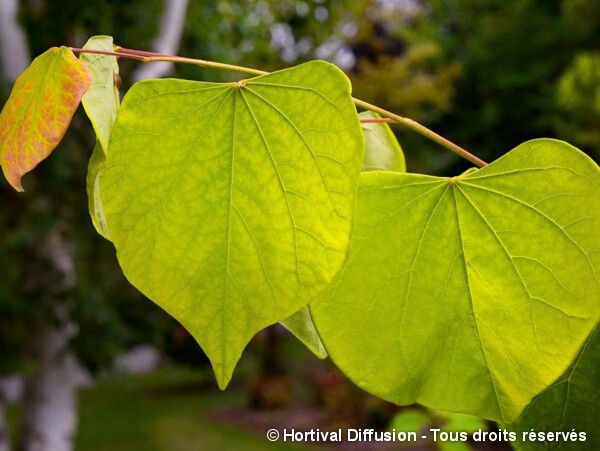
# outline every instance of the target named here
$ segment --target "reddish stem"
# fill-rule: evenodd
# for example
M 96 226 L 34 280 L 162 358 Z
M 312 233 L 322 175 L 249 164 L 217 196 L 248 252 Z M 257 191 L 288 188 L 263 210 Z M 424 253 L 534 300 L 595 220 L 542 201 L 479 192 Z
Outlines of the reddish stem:
M 360 122 L 363 123 L 393 123 L 398 122 L 394 120 L 389 118 L 360 118 Z
M 145 61 L 147 58 L 144 56 L 123 52 L 119 52 L 104 50 L 88 49 L 69 47 L 70 50 L 75 53 L 86 53 L 106 55 L 126 58 L 133 59 L 141 61 Z

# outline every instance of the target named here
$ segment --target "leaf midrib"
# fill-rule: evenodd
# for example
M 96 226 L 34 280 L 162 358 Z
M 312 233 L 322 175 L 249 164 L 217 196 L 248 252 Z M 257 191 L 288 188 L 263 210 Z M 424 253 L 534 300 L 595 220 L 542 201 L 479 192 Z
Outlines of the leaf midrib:
M 261 138 L 261 140 L 269 156 L 269 160 L 272 165 L 281 189 L 283 197 L 285 200 L 287 210 L 292 224 L 294 245 L 295 261 L 296 277 L 299 283 L 301 283 L 299 273 L 298 249 L 297 238 L 297 227 L 294 215 L 291 208 L 287 194 L 288 191 L 282 178 L 273 154 L 256 116 L 250 104 L 244 94 L 244 88 L 240 88 L 239 92 L 250 114 L 258 132 Z M 272 284 L 262 266 L 272 291 L 275 302 L 278 303 Z
M 488 354 L 484 345 L 478 322 L 477 314 L 475 309 L 473 293 L 471 289 L 470 272 L 469 265 L 466 254 L 465 243 L 463 236 L 462 227 L 458 206 L 456 195 L 457 187 L 453 183 L 451 189 L 454 202 L 454 208 L 456 213 L 457 227 L 461 244 L 461 251 L 463 258 L 463 263 L 465 271 L 467 285 L 469 293 L 469 297 L 473 314 L 475 331 L 478 339 L 485 365 L 488 371 L 494 392 L 498 408 L 499 408 L 501 417 L 505 422 L 505 415 L 503 407 L 500 402 L 500 398 L 496 380 L 489 364 Z

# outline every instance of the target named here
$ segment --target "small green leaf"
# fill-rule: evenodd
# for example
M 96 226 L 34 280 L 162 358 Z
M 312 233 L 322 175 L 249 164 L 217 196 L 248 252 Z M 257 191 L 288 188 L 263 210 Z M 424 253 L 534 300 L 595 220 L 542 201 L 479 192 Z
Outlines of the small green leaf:
M 556 382 L 537 396 L 525 410 L 518 421 L 507 427 L 516 432 L 518 440 L 512 445 L 518 450 L 545 450 L 550 449 L 573 450 L 587 449 L 592 450 L 600 449 L 600 431 L 598 427 L 598 420 L 600 416 L 600 323 L 587 341 L 572 365 Z M 576 431 L 578 440 L 567 439 L 536 441 L 527 440 L 523 441 L 523 432 L 530 432 L 531 430 L 539 432 L 560 432 L 568 434 Z M 580 432 L 585 434 L 585 442 L 579 436 Z
M 91 84 L 91 78 L 87 67 L 77 59 L 67 47 L 53 47 L 35 59 L 16 81 L 10 96 L 0 115 L 0 162 L 4 174 L 9 183 L 18 191 L 23 191 L 21 180 L 22 176 L 33 169 L 53 151 L 63 137 L 80 102 L 81 98 Z
M 280 321 L 280 323 L 308 348 L 311 352 L 321 359 L 325 359 L 327 357 L 327 353 L 315 327 L 308 306 L 307 306 L 284 320 Z
M 388 429 L 389 430 L 394 430 L 397 432 L 420 432 L 431 425 L 432 420 L 430 416 L 419 410 L 410 409 L 399 412 L 393 417 Z
M 485 168 L 452 178 L 385 172 L 362 173 L 350 257 L 334 283 L 310 307 L 317 330 L 331 358 L 359 387 L 400 405 L 418 402 L 436 409 L 467 413 L 498 421 L 512 422 L 532 399 L 567 369 L 600 316 L 600 169 L 588 156 L 565 143 L 550 140 L 537 140 L 523 144 Z
M 449 412 L 445 412 L 437 411 L 437 415 L 443 419 L 442 430 L 449 432 L 467 432 L 471 434 L 479 430 L 486 430 L 487 428 L 486 421 L 476 416 L 457 413 Z
M 104 167 L 109 140 L 120 102 L 118 89 L 116 81 L 120 70 L 115 56 L 97 54 L 81 53 L 80 58 L 89 68 L 93 80 L 89 90 L 82 98 L 82 103 L 95 131 L 97 138 L 97 143 L 93 151 L 88 167 L 87 181 L 88 207 L 93 224 L 99 234 L 110 240 L 110 234 L 107 227 L 100 194 L 99 179 L 99 173 Z M 95 50 L 113 50 L 113 39 L 109 36 L 94 36 L 88 40 L 84 48 Z
M 349 81 L 337 67 L 320 61 L 236 83 L 219 84 L 170 79 L 145 81 L 135 84 L 125 97 L 112 132 L 105 168 L 100 173 L 100 190 L 108 228 L 125 275 L 140 290 L 180 321 L 198 341 L 212 362 L 219 385 L 225 388 L 245 345 L 256 332 L 295 313 L 315 298 L 330 282 L 347 258 L 359 174 L 363 158 L 364 143 L 356 111 L 351 99 Z
M 106 154 L 103 149 L 99 138 L 95 145 L 90 159 L 88 165 L 88 170 L 86 180 L 86 186 L 88 198 L 88 209 L 94 226 L 98 233 L 106 239 L 110 240 L 110 233 L 107 226 L 101 197 L 99 180 L 100 172 L 104 169 L 106 160 Z
M 116 82 L 119 72 L 119 68 L 116 56 L 88 53 L 80 53 L 80 59 L 88 66 L 92 79 L 91 86 L 82 99 L 82 103 L 95 131 L 103 150 L 107 150 L 111 131 L 116 117 L 120 102 L 118 89 Z M 109 36 L 94 36 L 85 44 L 84 49 L 113 51 L 113 38 Z
M 365 139 L 365 157 L 363 165 L 363 171 L 370 171 L 377 170 L 401 172 L 406 172 L 406 166 L 404 154 L 394 134 L 388 124 L 384 123 L 361 123 Z M 359 118 L 381 118 L 379 114 L 368 111 L 359 113 Z

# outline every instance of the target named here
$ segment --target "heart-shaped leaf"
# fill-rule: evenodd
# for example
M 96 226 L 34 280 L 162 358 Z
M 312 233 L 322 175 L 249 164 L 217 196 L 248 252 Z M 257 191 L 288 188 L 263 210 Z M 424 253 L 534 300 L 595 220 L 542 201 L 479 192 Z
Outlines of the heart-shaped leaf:
M 140 290 L 180 321 L 198 341 L 212 362 L 220 387 L 225 387 L 245 345 L 256 332 L 293 314 L 314 299 L 330 282 L 347 258 L 359 172 L 362 164 L 364 143 L 356 111 L 351 99 L 349 81 L 337 67 L 323 62 L 312 62 L 294 68 L 235 83 L 220 84 L 170 79 L 144 81 L 134 85 L 123 100 L 112 133 L 105 167 L 100 173 L 100 192 L 109 231 L 125 275 Z
M 600 169 L 589 157 L 565 143 L 551 140 L 536 140 L 521 145 L 487 167 L 452 178 L 385 172 L 362 173 L 350 257 L 334 283 L 310 307 L 318 331 L 333 362 L 363 389 L 399 404 L 418 402 L 437 409 L 463 412 L 508 423 L 516 418 L 531 399 L 565 371 L 600 318 Z
M 100 192 L 99 181 L 99 173 L 104 166 L 111 132 L 120 103 L 117 81 L 119 69 L 116 57 L 111 55 L 81 53 L 80 58 L 89 68 L 93 80 L 89 90 L 82 98 L 82 103 L 95 131 L 97 138 L 97 142 L 89 162 L 86 182 L 88 198 L 88 207 L 93 224 L 99 234 L 110 240 L 110 235 L 106 224 Z M 94 36 L 88 40 L 84 48 L 95 50 L 113 50 L 113 38 L 109 36 Z
M 90 85 L 91 78 L 87 67 L 75 57 L 71 50 L 65 47 L 53 47 L 35 59 L 27 69 L 19 76 L 14 85 L 11 94 L 0 115 L 0 163 L 6 179 L 18 191 L 23 191 L 21 180 L 22 176 L 33 169 L 53 151 L 63 137 L 80 102 L 81 98 Z

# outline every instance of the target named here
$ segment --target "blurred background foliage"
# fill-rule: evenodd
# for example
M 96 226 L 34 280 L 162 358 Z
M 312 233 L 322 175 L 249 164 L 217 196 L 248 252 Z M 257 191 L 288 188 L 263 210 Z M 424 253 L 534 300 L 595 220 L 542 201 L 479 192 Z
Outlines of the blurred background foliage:
M 193 0 L 189 2 L 179 55 L 244 65 L 270 71 L 317 58 L 332 61 L 348 73 L 357 97 L 419 121 L 489 162 L 526 140 L 544 136 L 566 139 L 600 162 L 600 3 L 596 0 L 383 0 L 218 0 L 209 2 Z M 79 114 L 58 150 L 25 180 L 26 195 L 15 193 L 5 181 L 0 182 L 0 268 L 0 373 L 29 370 L 21 359 L 25 340 L 35 322 L 60 321 L 53 307 L 59 301 L 78 330 L 71 347 L 86 367 L 95 372 L 109 364 L 115 356 L 138 343 L 152 343 L 174 358 L 196 363 L 205 362 L 199 350 L 172 319 L 130 287 L 119 270 L 112 246 L 95 233 L 88 218 L 85 185 L 85 168 L 93 146 L 92 130 L 84 116 Z M 33 56 L 54 45 L 82 46 L 90 35 L 105 34 L 114 36 L 116 44 L 131 48 L 151 49 L 165 2 L 158 0 L 72 0 L 20 0 L 19 16 Z M 419 136 L 393 126 L 406 155 L 408 171 L 453 175 L 469 167 L 468 163 Z M 73 248 L 78 284 L 67 293 L 52 293 L 52 274 L 37 253 L 38 237 L 57 228 Z M 236 74 L 183 65 L 176 67 L 173 76 L 223 82 L 241 77 Z M 120 61 L 124 93 L 138 62 Z M 51 274 L 45 284 L 32 289 L 29 282 L 43 273 Z M 11 82 L 2 79 L 1 101 L 6 100 Z

